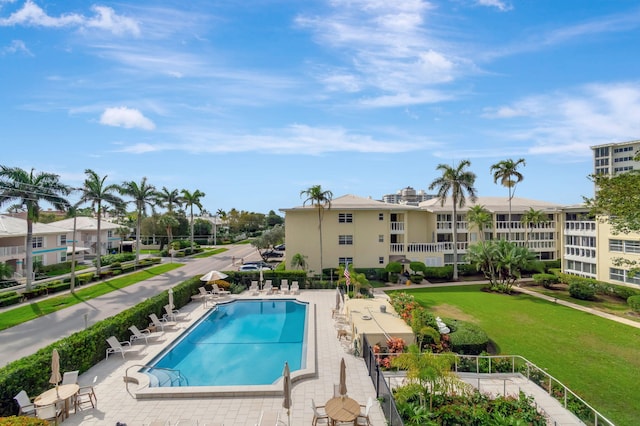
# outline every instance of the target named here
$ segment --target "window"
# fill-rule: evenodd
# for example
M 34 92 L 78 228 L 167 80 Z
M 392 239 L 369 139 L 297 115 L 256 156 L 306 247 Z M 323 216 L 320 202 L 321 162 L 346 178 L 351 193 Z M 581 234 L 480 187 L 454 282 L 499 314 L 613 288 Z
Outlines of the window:
M 59 261 L 60 263 L 68 261 L 67 260 L 67 254 L 65 249 L 64 251 L 60 252 L 60 257 Z
M 384 235 L 380 234 L 378 238 L 378 241 L 381 243 L 385 242 L 384 241 Z
M 384 215 L 383 213 L 379 213 L 379 221 L 383 221 L 384 219 Z
M 59 245 L 64 246 L 67 244 L 67 238 L 66 234 L 62 234 L 64 235 L 60 235 L 59 241 Z
M 615 281 L 624 282 L 624 270 L 616 268 L 610 268 L 610 274 L 609 278 Z
M 340 265 L 353 264 L 353 258 L 351 257 L 339 257 L 338 264 Z
M 626 241 L 624 242 L 625 250 L 623 250 L 627 253 L 640 253 L 640 241 Z
M 339 221 L 339 223 L 351 223 L 353 222 L 353 218 L 351 213 L 339 213 L 338 217 Z
M 379 257 L 378 263 L 380 264 L 384 264 L 384 257 L 380 256 L 382 257 Z
M 44 245 L 44 237 L 40 236 L 38 236 L 32 238 L 32 248 L 42 248 Z
M 351 235 L 339 235 L 339 245 L 352 245 L 353 243 L 353 236 Z
M 113 230 L 108 230 L 107 233 L 107 237 L 109 238 L 113 237 Z
M 624 251 L 623 250 L 623 244 L 621 240 L 616 240 L 610 239 L 609 242 L 609 251 L 620 252 Z

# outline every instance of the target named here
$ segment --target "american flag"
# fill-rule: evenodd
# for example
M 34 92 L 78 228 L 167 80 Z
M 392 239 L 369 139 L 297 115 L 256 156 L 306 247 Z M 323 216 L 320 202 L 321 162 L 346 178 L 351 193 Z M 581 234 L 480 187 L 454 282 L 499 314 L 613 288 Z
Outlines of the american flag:
M 348 267 L 348 263 L 345 265 L 344 274 L 347 290 L 351 283 L 350 280 L 350 273 Z

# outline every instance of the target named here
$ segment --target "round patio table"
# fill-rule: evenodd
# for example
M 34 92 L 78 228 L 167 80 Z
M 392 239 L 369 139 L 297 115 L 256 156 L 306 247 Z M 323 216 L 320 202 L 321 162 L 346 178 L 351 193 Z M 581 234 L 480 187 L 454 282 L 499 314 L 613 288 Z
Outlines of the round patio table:
M 360 404 L 355 400 L 351 398 L 338 396 L 331 399 L 325 404 L 325 411 L 334 424 L 337 422 L 354 422 L 360 413 Z
M 69 417 L 69 399 L 79 391 L 79 384 L 67 384 L 65 385 L 61 385 L 56 388 L 49 389 L 35 398 L 34 403 L 37 406 L 44 406 L 54 404 L 60 401 L 64 401 L 64 418 Z

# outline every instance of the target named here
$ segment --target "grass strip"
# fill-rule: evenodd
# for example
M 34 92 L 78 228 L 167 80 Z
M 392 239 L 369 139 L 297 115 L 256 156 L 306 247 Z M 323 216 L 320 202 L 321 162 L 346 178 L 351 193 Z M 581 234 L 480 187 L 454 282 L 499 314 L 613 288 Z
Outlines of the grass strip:
M 472 321 L 482 327 L 496 344 L 501 354 L 521 355 L 542 368 L 579 395 L 592 406 L 618 425 L 635 425 L 640 417 L 640 406 L 637 402 L 637 397 L 640 393 L 640 381 L 637 374 L 640 369 L 640 329 L 524 294 L 510 296 L 480 291 L 481 286 L 437 287 L 409 290 L 422 305 L 432 309 L 438 315 Z
M 193 258 L 205 258 L 228 251 L 228 249 L 226 248 L 216 248 L 218 249 L 209 250 L 205 250 L 204 252 L 191 256 Z
M 89 287 L 79 289 L 72 293 L 65 294 L 30 303 L 2 313 L 0 313 L 0 331 L 65 308 L 132 285 L 183 266 L 181 263 L 168 263 L 152 267 L 120 277 L 111 279 L 102 283 L 95 284 Z

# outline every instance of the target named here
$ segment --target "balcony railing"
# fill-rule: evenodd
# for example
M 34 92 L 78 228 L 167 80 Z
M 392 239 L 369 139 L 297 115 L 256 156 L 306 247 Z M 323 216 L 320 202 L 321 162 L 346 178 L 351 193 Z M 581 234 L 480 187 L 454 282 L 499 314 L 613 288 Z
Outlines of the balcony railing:
M 407 253 L 453 253 L 453 242 L 439 242 L 437 243 L 394 243 L 390 245 L 390 253 L 404 253 L 406 248 Z M 468 247 L 469 242 L 457 242 L 457 249 L 460 251 L 466 251 Z
M 19 255 L 25 253 L 25 246 L 23 245 L 21 246 L 14 246 L 0 247 L 0 257 L 4 257 L 13 256 Z
M 390 228 L 391 232 L 396 232 L 394 233 L 400 232 L 404 232 L 405 228 L 404 226 L 404 222 L 391 222 L 390 224 Z

